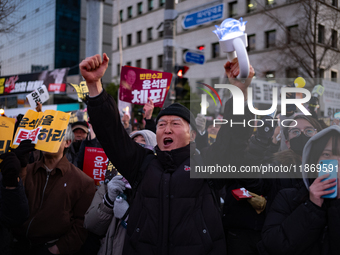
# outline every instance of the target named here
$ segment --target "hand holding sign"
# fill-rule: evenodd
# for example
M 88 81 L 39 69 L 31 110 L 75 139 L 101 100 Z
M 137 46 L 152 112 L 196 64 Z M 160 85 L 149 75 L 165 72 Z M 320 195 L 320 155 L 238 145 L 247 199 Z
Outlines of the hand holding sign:
M 104 52 L 103 55 L 103 62 L 100 55 L 98 54 L 91 57 L 89 57 L 82 61 L 79 66 L 81 74 L 84 78 L 86 80 L 89 91 L 89 95 L 92 97 L 97 95 L 101 93 L 102 89 L 101 81 L 100 81 L 104 74 L 108 66 L 109 60 L 108 56 Z
M 42 86 L 35 90 L 31 93 L 26 96 L 31 107 L 34 108 L 37 106 L 37 103 L 41 103 L 41 104 L 45 102 L 49 99 L 49 95 L 47 89 L 45 85 L 42 85 Z

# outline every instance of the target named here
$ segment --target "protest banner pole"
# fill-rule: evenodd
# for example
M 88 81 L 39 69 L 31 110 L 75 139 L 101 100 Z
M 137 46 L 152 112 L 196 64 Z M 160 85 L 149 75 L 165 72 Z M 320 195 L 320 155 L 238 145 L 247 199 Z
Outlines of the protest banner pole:
M 173 59 L 174 51 L 174 19 L 176 18 L 177 14 L 175 10 L 174 9 L 175 4 L 175 0 L 166 0 L 165 4 L 164 21 L 164 34 L 163 47 L 164 45 L 163 64 L 164 72 L 166 72 L 173 73 L 174 63 L 174 57 Z M 174 82 L 171 82 L 170 91 L 167 96 L 164 103 L 163 107 L 165 107 L 169 105 L 174 102 L 170 98 L 174 90 Z

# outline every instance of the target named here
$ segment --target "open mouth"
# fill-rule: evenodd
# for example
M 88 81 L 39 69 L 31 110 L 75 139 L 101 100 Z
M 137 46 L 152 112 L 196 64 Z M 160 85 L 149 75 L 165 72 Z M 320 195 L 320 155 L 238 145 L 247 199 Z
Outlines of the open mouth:
M 173 142 L 174 141 L 170 138 L 164 138 L 163 142 L 165 146 L 168 146 L 172 144 Z

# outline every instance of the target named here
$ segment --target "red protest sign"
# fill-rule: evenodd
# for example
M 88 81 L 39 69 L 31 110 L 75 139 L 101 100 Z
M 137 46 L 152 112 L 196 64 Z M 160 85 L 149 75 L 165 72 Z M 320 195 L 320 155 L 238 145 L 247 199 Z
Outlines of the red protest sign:
M 140 105 L 144 105 L 150 97 L 153 102 L 155 107 L 162 107 L 167 94 L 170 87 L 172 77 L 171 73 L 155 71 L 151 70 L 138 68 L 127 66 L 123 66 L 121 72 L 120 86 L 119 95 L 119 100 Z
M 99 185 L 103 184 L 105 176 L 106 168 L 107 170 L 108 159 L 103 149 L 101 148 L 90 147 L 86 147 L 85 150 L 83 166 L 83 171 L 89 176 L 94 179 L 95 183 L 95 185 L 99 186 Z

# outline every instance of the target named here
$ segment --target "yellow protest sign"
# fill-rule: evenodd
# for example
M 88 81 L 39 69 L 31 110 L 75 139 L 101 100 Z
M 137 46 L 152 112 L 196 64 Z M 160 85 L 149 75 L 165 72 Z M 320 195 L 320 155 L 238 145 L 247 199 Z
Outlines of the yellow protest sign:
M 87 81 L 81 81 L 79 85 L 75 84 L 69 83 L 76 91 L 79 99 L 81 100 L 85 100 L 86 96 L 90 93 L 89 92 L 86 82 Z
M 28 139 L 32 140 L 32 143 L 36 144 L 35 147 L 38 150 L 55 153 L 59 150 L 60 145 L 64 138 L 68 123 L 69 123 L 70 113 L 66 113 L 59 111 L 51 110 L 47 110 L 44 112 L 36 112 L 29 109 L 19 124 L 18 129 L 13 140 L 13 148 L 15 148 L 19 145 L 22 140 Z
M 10 147 L 11 141 L 12 141 L 15 123 L 15 119 L 13 118 L 4 117 L 0 117 L 0 154 L 7 152 Z

